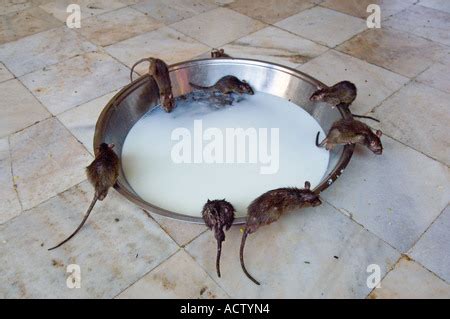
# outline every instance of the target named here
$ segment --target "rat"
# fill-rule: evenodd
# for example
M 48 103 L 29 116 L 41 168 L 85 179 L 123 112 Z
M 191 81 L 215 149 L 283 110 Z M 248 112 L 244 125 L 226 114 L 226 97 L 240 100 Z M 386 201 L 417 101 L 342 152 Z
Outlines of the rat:
M 220 260 L 222 243 L 225 239 L 225 234 L 223 228 L 229 230 L 234 220 L 234 214 L 235 210 L 231 203 L 227 202 L 225 199 L 221 200 L 214 200 L 210 201 L 209 198 L 207 202 L 204 206 L 202 212 L 202 216 L 207 226 L 210 230 L 214 230 L 214 234 L 217 241 L 217 249 L 216 266 L 217 274 L 219 278 L 221 277 L 220 268 Z
M 213 48 L 211 51 L 211 58 L 227 58 L 231 57 L 229 55 L 225 53 L 223 48 L 219 49 Z
M 357 90 L 356 85 L 349 81 L 341 81 L 330 87 L 319 89 L 312 94 L 310 98 L 311 101 L 320 101 L 328 103 L 332 105 L 332 106 L 349 107 L 352 102 L 356 99 L 357 94 Z M 368 116 L 352 114 L 354 117 L 361 118 L 365 118 L 380 122 L 378 119 Z
M 189 83 L 192 87 L 199 90 L 203 90 L 211 92 L 219 92 L 223 94 L 228 94 L 232 93 L 253 95 L 255 93 L 251 87 L 245 80 L 241 81 L 235 76 L 228 75 L 221 78 L 213 85 L 209 87 L 205 87 L 201 86 L 191 83 Z
M 326 138 L 320 143 L 318 142 L 320 133 L 318 131 L 316 138 L 316 146 L 321 147 L 325 146 L 326 150 L 331 150 L 335 145 L 342 144 L 361 144 L 366 146 L 374 153 L 378 155 L 382 154 L 383 147 L 380 138 L 382 136 L 382 132 L 378 130 L 374 133 L 368 125 L 357 120 L 351 119 L 342 119 L 333 123 Z
M 314 193 L 310 188 L 310 182 L 306 181 L 303 189 L 293 187 L 291 188 L 280 188 L 268 191 L 257 198 L 247 207 L 248 214 L 244 232 L 243 233 L 240 249 L 240 260 L 242 269 L 249 279 L 253 281 L 255 284 L 260 285 L 260 283 L 249 274 L 245 267 L 243 256 L 246 239 L 248 235 L 254 232 L 260 227 L 276 221 L 286 212 L 294 209 L 312 206 L 314 207 L 319 205 L 322 203 L 318 194 Z
M 94 206 L 98 200 L 102 201 L 107 196 L 109 188 L 113 187 L 117 180 L 120 168 L 119 159 L 115 152 L 113 150 L 114 144 L 101 143 L 98 149 L 98 153 L 93 162 L 86 168 L 86 172 L 88 180 L 95 187 L 95 194 L 91 203 L 81 223 L 73 233 L 59 244 L 47 250 L 52 250 L 59 247 L 71 239 L 83 226 L 90 214 Z
M 145 58 L 138 61 L 133 65 L 131 69 L 130 76 L 131 82 L 134 69 L 137 65 L 147 60 L 150 64 L 148 74 L 153 77 L 157 84 L 159 91 L 161 105 L 166 112 L 169 113 L 173 110 L 175 104 L 173 95 L 171 82 L 169 74 L 168 66 L 163 60 L 149 57 L 151 58 Z

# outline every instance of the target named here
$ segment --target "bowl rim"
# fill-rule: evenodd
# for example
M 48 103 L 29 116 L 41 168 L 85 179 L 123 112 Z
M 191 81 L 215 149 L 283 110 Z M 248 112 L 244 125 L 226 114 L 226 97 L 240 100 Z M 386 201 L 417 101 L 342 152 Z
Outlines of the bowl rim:
M 169 66 L 169 72 L 187 68 L 195 64 L 206 64 L 211 65 L 213 61 L 219 64 L 247 64 L 259 66 L 283 72 L 307 82 L 319 88 L 328 88 L 325 84 L 307 74 L 295 69 L 275 63 L 260 60 L 244 58 L 202 58 L 184 61 Z M 113 96 L 103 109 L 96 123 L 93 144 L 95 156 L 98 153 L 97 148 L 102 142 L 102 136 L 108 119 L 107 116 L 110 109 L 116 106 L 133 91 L 145 83 L 147 79 L 147 75 L 142 75 L 130 83 L 125 86 Z M 204 224 L 204 218 L 186 215 L 167 210 L 145 201 L 132 193 L 118 180 L 114 187 L 116 191 L 130 201 L 142 208 L 143 210 L 169 218 L 186 222 L 198 224 Z M 348 164 L 353 154 L 355 145 L 345 145 L 335 167 L 313 191 L 317 193 L 320 193 L 329 187 L 341 175 Z M 337 107 L 343 119 L 353 118 L 349 109 L 345 107 Z M 241 225 L 246 223 L 246 217 L 236 217 L 232 225 Z

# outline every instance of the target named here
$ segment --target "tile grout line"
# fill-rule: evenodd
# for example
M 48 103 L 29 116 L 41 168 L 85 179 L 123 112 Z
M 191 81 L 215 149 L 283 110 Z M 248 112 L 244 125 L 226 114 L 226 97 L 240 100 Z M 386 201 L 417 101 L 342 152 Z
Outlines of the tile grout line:
M 17 198 L 20 206 L 20 211 L 19 215 L 21 215 L 23 211 L 23 205 L 18 191 L 16 181 L 15 183 L 15 178 L 13 166 L 13 161 L 11 143 L 10 138 L 11 140 L 11 135 L 9 135 L 7 136 L 8 144 L 8 149 L 10 164 L 11 180 L 13 185 L 12 185 Z

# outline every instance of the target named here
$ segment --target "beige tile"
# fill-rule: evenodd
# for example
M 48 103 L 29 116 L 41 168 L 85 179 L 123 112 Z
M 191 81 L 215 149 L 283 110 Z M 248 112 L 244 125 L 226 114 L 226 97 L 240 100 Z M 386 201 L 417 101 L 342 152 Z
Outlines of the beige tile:
M 168 218 L 154 213 L 150 213 L 151 215 L 164 231 L 165 230 L 168 234 L 179 246 L 183 246 L 187 244 L 203 232 L 207 231 L 207 227 L 205 225 L 190 223 L 173 219 Z
M 9 142 L 7 137 L 0 139 L 0 184 L 2 185 L 0 189 L 0 224 L 4 223 L 10 219 L 18 216 L 21 212 L 21 207 L 14 184 L 13 179 L 11 165 L 11 159 L 10 155 Z
M 450 63 L 447 64 L 438 62 L 434 64 L 428 69 L 419 75 L 416 80 L 420 82 L 428 85 L 440 90 L 450 93 Z
M 2 0 L 1 5 L 1 10 L 0 15 L 4 15 L 17 12 L 17 11 L 21 11 L 29 8 L 33 6 L 34 5 L 30 2 L 32 1 L 21 0 L 17 1 L 18 0 Z
M 64 245 L 53 251 L 46 251 L 73 231 L 79 223 L 93 196 L 93 187 L 84 182 L 34 208 L 0 227 L 0 275 L 2 279 L 0 283 L 0 298 L 112 298 L 131 285 L 174 253 L 177 247 L 169 237 L 149 218 L 137 207 L 112 190 L 104 201 L 98 202 L 86 223 L 77 235 Z M 66 271 L 69 264 L 74 264 L 80 267 L 81 289 L 69 289 L 66 284 L 70 274 Z
M 114 11 L 87 19 L 83 23 L 82 27 L 80 30 L 81 34 L 94 43 L 102 46 L 106 46 L 135 36 L 139 34 L 153 30 L 163 26 L 160 22 L 136 10 L 127 7 Z
M 435 89 L 419 83 L 414 82 L 409 84 L 391 97 L 383 102 L 381 106 L 375 109 L 374 116 L 381 120 L 381 124 L 374 124 L 375 127 L 379 127 L 382 131 L 400 141 L 450 166 L 450 150 L 449 131 L 450 115 L 449 108 L 450 94 Z
M 63 125 L 56 118 L 52 118 L 41 122 L 11 136 L 10 141 L 14 176 L 23 209 L 29 209 L 57 194 L 80 182 L 86 178 L 84 170 L 92 159 L 88 152 L 83 148 Z
M 367 12 L 368 5 L 372 4 L 376 4 L 380 6 L 381 12 L 381 19 L 383 20 L 394 14 L 399 12 L 409 7 L 418 0 L 325 0 L 321 5 L 328 8 L 335 10 L 357 17 L 365 19 L 373 12 Z
M 366 29 L 366 23 L 364 20 L 321 7 L 314 7 L 314 8 L 303 11 L 277 23 L 275 25 L 282 28 L 323 45 L 333 47 L 347 40 L 356 34 Z
M 174 28 L 195 39 L 212 47 L 218 47 L 235 40 L 264 27 L 265 24 L 229 9 L 221 7 L 171 25 Z
M 167 27 L 163 28 L 143 34 L 127 40 L 106 47 L 106 51 L 113 56 L 130 67 L 137 61 L 143 58 L 150 56 L 163 59 L 169 64 L 188 60 L 210 49 L 206 46 L 186 36 L 179 32 Z M 136 71 L 143 72 L 147 71 L 148 66 L 145 63 L 137 66 Z
M 288 32 L 274 27 L 267 27 L 258 31 L 233 42 L 224 46 L 225 52 L 233 57 L 246 58 L 262 60 L 285 65 L 291 67 L 295 67 L 308 61 L 328 50 L 328 48 L 317 44 L 309 40 L 299 37 Z
M 0 58 L 11 71 L 18 77 L 75 56 L 77 55 L 96 50 L 96 46 L 80 37 L 77 33 L 63 26 L 63 27 L 56 28 L 20 39 L 17 41 L 0 46 Z
M 402 87 L 409 79 L 397 74 L 334 50 L 331 50 L 314 59 L 298 68 L 299 70 L 308 74 L 328 85 L 332 85 L 343 80 L 348 80 L 354 83 L 357 87 L 357 97 L 351 107 L 353 113 L 358 114 L 364 114 L 370 111 L 376 106 L 393 93 Z
M 175 298 L 192 299 L 206 299 L 227 298 L 226 294 L 191 257 L 181 248 L 178 252 L 119 295 L 118 298 L 123 299 L 171 299 Z
M 7 69 L 3 63 L 0 63 L 0 82 L 1 82 L 14 78 L 14 75 Z
M 50 15 L 48 13 L 37 7 L 33 7 L 25 10 L 0 16 L 0 44 L 13 41 L 29 35 L 41 32 L 62 25 L 60 21 L 57 20 Z
M 79 4 L 81 11 L 81 19 L 87 18 L 117 9 L 125 6 L 126 5 L 116 0 L 78 0 L 75 2 L 72 0 L 57 0 L 42 5 L 39 7 L 47 12 L 52 15 L 57 19 L 63 22 L 66 22 L 67 18 L 71 13 L 67 13 L 67 7 L 71 4 Z M 81 27 L 83 26 L 81 23 Z
M 381 137 L 384 149 L 382 155 L 375 155 L 365 148 L 357 147 L 349 164 L 337 181 L 321 195 L 327 201 L 343 212 L 350 215 L 354 220 L 401 252 L 406 253 L 415 243 L 441 212 L 448 204 L 450 189 L 450 171 L 448 167 L 386 136 Z
M 272 24 L 288 17 L 306 9 L 311 8 L 314 4 L 307 0 L 256 0 L 252 1 L 244 0 L 237 0 L 230 4 L 229 8 L 258 20 L 271 24 Z
M 0 137 L 11 134 L 46 118 L 50 116 L 48 112 L 32 94 L 16 79 L 13 79 L 0 83 Z
M 412 6 L 412 7 L 393 16 L 386 21 L 385 25 L 396 29 L 411 33 L 446 45 L 450 45 L 450 13 L 445 12 L 420 6 Z
M 419 5 L 431 8 L 438 10 L 444 11 L 450 13 L 450 2 L 446 1 L 438 0 L 420 0 L 419 3 Z
M 171 24 L 213 9 L 218 6 L 211 0 L 146 0 L 139 3 L 132 7 L 166 24 Z
M 408 254 L 414 258 L 414 259 L 429 269 L 446 281 L 450 284 L 450 256 L 448 253 L 450 250 L 450 232 L 448 231 L 450 228 L 450 206 L 447 207 L 423 235 Z
M 396 266 L 395 269 L 388 273 L 381 283 L 381 287 L 376 289 L 370 294 L 368 298 L 373 299 L 425 299 L 446 299 L 450 298 L 450 285 L 446 283 L 424 268 L 415 262 L 406 258 L 402 258 Z
M 399 253 L 375 236 L 352 221 L 329 205 L 325 203 L 318 207 L 294 211 L 283 216 L 277 222 L 261 228 L 256 232 L 248 236 L 245 248 L 245 260 L 248 271 L 257 279 L 261 281 L 261 286 L 257 286 L 244 275 L 239 262 L 239 248 L 242 235 L 238 226 L 231 228 L 226 234 L 226 239 L 223 244 L 221 260 L 221 278 L 217 278 L 215 266 L 216 242 L 212 232 L 207 232 L 201 235 L 186 247 L 187 251 L 232 298 L 364 298 L 370 291 L 366 284 L 367 276 L 367 265 L 374 263 L 379 264 L 383 276 L 393 266 L 399 257 Z
M 117 91 L 113 92 L 100 97 L 62 113 L 57 116 L 61 122 L 85 147 L 93 156 L 93 142 L 96 123 L 101 112 L 110 100 L 113 98 Z
M 81 55 L 64 61 L 46 68 L 23 76 L 20 79 L 44 105 L 52 114 L 58 114 L 75 106 L 79 105 L 122 87 L 129 83 L 129 69 L 106 54 L 102 53 L 93 52 Z
M 344 52 L 373 64 L 378 65 L 405 76 L 413 77 L 420 73 L 445 54 L 448 49 L 441 45 L 431 41 L 400 31 L 388 28 L 367 30 L 339 46 L 337 49 Z

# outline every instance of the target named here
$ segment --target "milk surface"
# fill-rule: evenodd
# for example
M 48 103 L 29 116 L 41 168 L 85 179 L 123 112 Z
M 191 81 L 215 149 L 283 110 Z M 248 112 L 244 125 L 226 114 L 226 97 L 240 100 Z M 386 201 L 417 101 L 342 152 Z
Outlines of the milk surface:
M 235 99 L 232 105 L 219 107 L 201 98 L 182 100 L 177 101 L 177 106 L 172 113 L 166 113 L 159 108 L 150 111 L 135 124 L 127 136 L 122 149 L 122 166 L 126 179 L 137 194 L 146 201 L 165 209 L 184 215 L 201 216 L 201 210 L 207 199 L 225 199 L 231 202 L 237 211 L 235 216 L 245 216 L 247 207 L 253 199 L 269 190 L 281 187 L 303 187 L 305 181 L 309 181 L 314 188 L 321 180 L 328 166 L 329 152 L 315 146 L 315 137 L 318 131 L 325 135 L 318 123 L 304 110 L 291 102 L 269 94 L 257 92 L 253 97 L 246 95 Z M 258 134 L 251 144 L 247 141 L 245 159 L 237 164 L 236 154 L 234 163 L 226 163 L 234 157 L 226 150 L 227 140 L 226 130 L 236 128 L 249 129 Z M 182 162 L 173 156 L 175 145 L 188 145 L 188 139 L 191 144 L 191 163 Z M 210 152 L 213 139 L 218 146 L 221 138 L 223 146 L 222 152 Z M 180 136 L 173 133 L 181 130 L 191 135 Z M 208 155 L 213 154 L 215 162 L 211 164 Z M 209 133 L 223 133 L 212 138 Z M 174 152 L 187 158 L 186 153 Z M 250 160 L 250 153 L 257 156 Z M 266 135 L 259 133 L 265 130 Z

